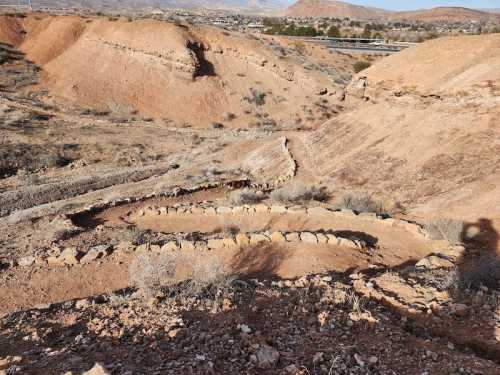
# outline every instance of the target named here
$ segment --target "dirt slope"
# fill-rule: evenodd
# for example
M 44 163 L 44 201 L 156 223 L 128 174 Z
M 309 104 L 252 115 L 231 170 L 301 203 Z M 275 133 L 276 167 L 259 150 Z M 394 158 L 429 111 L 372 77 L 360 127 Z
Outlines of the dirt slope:
M 304 123 L 317 124 L 318 120 L 297 112 L 297 108 L 310 102 L 310 98 L 323 88 L 334 88 L 332 77 L 317 69 L 305 70 L 302 62 L 292 56 L 284 55 L 274 51 L 264 42 L 251 37 L 228 33 L 216 28 L 189 26 L 189 27 L 149 20 L 129 22 L 124 19 L 112 22 L 105 18 L 85 19 L 77 17 L 53 17 L 42 15 L 29 15 L 22 19 L 3 17 L 0 23 L 0 41 L 16 45 L 33 61 L 42 67 L 44 74 L 39 89 L 47 89 L 57 102 L 80 107 L 88 107 L 120 113 L 125 115 L 138 111 L 141 115 L 170 120 L 180 125 L 187 123 L 196 126 L 208 126 L 213 122 L 228 122 L 227 126 L 246 126 L 250 124 L 257 126 L 264 121 L 286 125 L 290 118 L 303 117 Z M 235 117 L 233 121 L 224 121 L 224 112 L 234 113 Z
M 318 171 L 338 189 L 372 191 L 393 200 L 399 200 L 421 213 L 475 219 L 482 217 L 500 219 L 500 130 L 498 123 L 500 112 L 500 35 L 452 38 L 432 41 L 382 60 L 354 78 L 347 90 L 346 101 L 353 108 L 336 119 L 324 124 L 319 132 L 308 138 L 309 155 L 317 165 Z
M 287 16 L 294 17 L 329 17 L 361 19 L 377 19 L 386 16 L 391 12 L 385 10 L 368 7 L 354 5 L 344 2 L 329 0 L 300 0 L 287 9 Z

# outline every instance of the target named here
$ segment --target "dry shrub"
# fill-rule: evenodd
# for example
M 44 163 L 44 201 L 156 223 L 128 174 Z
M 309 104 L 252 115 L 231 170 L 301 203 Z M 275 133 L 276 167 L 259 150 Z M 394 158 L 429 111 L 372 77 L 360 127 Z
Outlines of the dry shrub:
M 270 196 L 275 201 L 287 203 L 295 203 L 313 201 L 324 201 L 328 199 L 329 196 L 324 187 L 319 188 L 315 186 L 297 185 L 293 185 L 291 186 L 287 186 L 273 191 Z
M 198 297 L 203 296 L 212 299 L 216 299 L 222 290 L 227 289 L 231 283 L 231 279 L 227 277 L 224 271 L 224 267 L 220 259 L 216 258 L 205 258 L 201 256 L 192 256 L 176 252 L 150 252 L 138 254 L 131 264 L 129 270 L 129 275 L 131 283 L 136 286 L 140 296 L 148 298 L 162 296 L 168 293 L 173 293 L 186 297 Z M 186 280 L 179 283 L 181 271 L 183 274 L 187 270 L 187 277 L 182 278 Z
M 500 290 L 500 259 L 493 256 L 485 256 L 480 259 L 468 269 L 460 272 L 460 287 L 468 289 L 478 289 L 482 286 L 495 290 Z
M 458 244 L 462 243 L 464 225 L 463 221 L 461 221 L 450 219 L 439 219 L 428 223 L 424 226 L 431 238 L 435 240 L 447 240 L 451 244 Z
M 263 200 L 265 198 L 264 194 L 260 195 L 248 188 L 231 192 L 229 199 L 232 205 L 239 205 L 257 203 Z
M 358 213 L 370 212 L 380 214 L 387 214 L 388 210 L 384 207 L 384 203 L 374 198 L 370 195 L 366 193 L 347 193 L 342 196 L 336 203 L 337 208 L 342 209 L 349 209 L 354 211 Z

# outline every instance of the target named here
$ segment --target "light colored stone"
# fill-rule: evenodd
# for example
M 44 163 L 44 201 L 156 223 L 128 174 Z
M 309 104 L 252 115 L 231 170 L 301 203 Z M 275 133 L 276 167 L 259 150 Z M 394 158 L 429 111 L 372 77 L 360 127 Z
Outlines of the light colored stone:
M 210 250 L 214 250 L 223 248 L 224 247 L 224 243 L 222 239 L 211 239 L 207 241 L 207 245 Z
M 182 240 L 180 242 L 180 247 L 182 251 L 194 251 L 195 249 L 194 243 L 190 241 Z
M 206 242 L 204 241 L 196 241 L 194 245 L 196 250 L 199 251 L 203 252 L 204 251 L 208 251 L 209 249 Z
M 108 245 L 98 245 L 100 246 L 95 246 L 93 247 L 81 258 L 80 263 L 83 264 L 88 264 L 96 260 L 104 257 L 108 255 L 108 251 L 111 247 Z
M 265 205 L 261 204 L 257 205 L 255 205 L 254 208 L 256 213 L 268 213 L 269 211 L 269 207 Z
M 424 268 L 427 269 L 431 270 L 440 269 L 450 269 L 454 268 L 454 263 L 444 257 L 441 257 L 436 255 L 432 255 L 423 259 L 416 263 L 416 267 Z
M 216 211 L 214 207 L 209 207 L 204 209 L 204 214 L 207 215 L 215 215 L 216 213 Z
M 318 243 L 325 244 L 329 243 L 328 242 L 328 238 L 325 234 L 321 233 L 316 233 L 316 238 L 317 236 Z
M 378 220 L 377 215 L 376 213 L 370 212 L 363 212 L 359 214 L 358 217 L 365 220 L 372 221 Z
M 338 237 L 333 234 L 326 234 L 326 235 L 328 239 L 328 244 L 333 245 L 339 245 L 340 241 L 339 241 Z
M 145 243 L 140 245 L 135 248 L 135 252 L 139 254 L 142 253 L 148 252 L 150 248 L 150 244 L 149 243 Z
M 27 267 L 31 266 L 35 263 L 35 259 L 37 259 L 33 256 L 26 256 L 28 257 L 23 257 L 19 259 L 17 263 L 22 267 Z
M 64 265 L 64 263 L 62 259 L 58 257 L 52 256 L 51 256 L 47 258 L 47 262 L 49 266 L 54 266 L 59 267 Z
M 278 232 L 273 232 L 270 236 L 271 242 L 276 243 L 286 242 L 286 239 L 282 232 L 276 231 Z
M 239 247 L 248 246 L 250 243 L 250 239 L 247 235 L 240 233 L 236 235 L 236 242 Z
M 180 248 L 176 241 L 170 241 L 166 243 L 161 247 L 161 251 L 178 251 Z
M 308 232 L 301 232 L 300 234 L 300 238 L 302 242 L 310 244 L 317 244 L 318 242 L 318 240 L 315 234 Z
M 157 253 L 161 251 L 161 247 L 158 245 L 152 245 L 150 246 L 150 250 L 151 252 L 155 252 Z
M 250 244 L 253 245 L 258 244 L 264 242 L 270 242 L 270 240 L 267 236 L 260 234 L 252 234 L 250 237 Z
M 332 212 L 322 207 L 313 207 L 307 209 L 307 213 L 310 215 L 328 215 Z
M 343 209 L 342 208 L 341 213 L 344 216 L 348 216 L 352 217 L 356 216 L 356 215 L 353 210 L 347 209 Z
M 216 210 L 217 214 L 228 214 L 232 213 L 232 209 L 229 207 L 218 207 Z
M 83 375 L 108 375 L 111 374 L 107 371 L 105 369 L 101 364 L 97 363 L 96 363 L 93 368 L 83 373 Z
M 271 206 L 270 211 L 272 213 L 279 214 L 283 214 L 287 212 L 287 208 L 284 206 Z
M 288 208 L 288 213 L 295 214 L 297 214 L 306 215 L 307 213 L 306 209 L 300 206 L 293 206 Z
M 355 242 L 349 239 L 343 238 L 339 238 L 339 246 L 340 246 L 352 249 L 356 249 L 358 248 Z
M 247 208 L 243 206 L 236 206 L 235 208 L 234 206 L 232 210 L 233 214 L 243 214 L 247 212 Z
M 392 218 L 388 218 L 384 219 L 379 221 L 379 222 L 384 225 L 391 227 L 396 226 L 397 220 Z
M 65 249 L 61 252 L 60 258 L 61 260 L 64 264 L 74 266 L 72 265 L 76 265 L 79 263 L 78 256 L 79 253 L 75 247 L 69 247 Z
M 164 216 L 168 214 L 168 207 L 160 207 L 159 212 L 160 210 L 160 215 Z
M 293 233 L 289 233 L 285 236 L 287 241 L 290 242 L 300 242 L 300 234 L 296 232 L 291 232 Z
M 236 246 L 236 243 L 234 239 L 230 238 L 225 238 L 221 241 L 223 241 L 223 246 L 227 248 L 231 248 Z
M 193 206 L 191 209 L 191 213 L 194 214 L 198 215 L 202 215 L 206 212 L 205 211 L 202 207 L 197 206 Z

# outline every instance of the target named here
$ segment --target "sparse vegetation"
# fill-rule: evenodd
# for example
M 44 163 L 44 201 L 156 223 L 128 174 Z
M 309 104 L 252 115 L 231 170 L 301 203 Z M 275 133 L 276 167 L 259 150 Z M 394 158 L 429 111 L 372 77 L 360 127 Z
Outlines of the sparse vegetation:
M 437 219 L 426 224 L 425 227 L 431 238 L 437 240 L 445 240 L 452 244 L 457 244 L 462 243 L 463 239 L 463 234 L 464 224 L 462 221 L 450 219 Z
M 265 194 L 258 194 L 250 189 L 246 188 L 244 189 L 231 192 L 229 199 L 232 204 L 235 205 L 253 204 L 261 201 L 265 198 Z
M 364 61 L 356 61 L 358 62 L 354 63 L 353 68 L 356 74 L 368 68 L 372 65 L 370 62 Z
M 477 262 L 473 262 L 467 269 L 459 273 L 459 280 L 461 288 L 476 290 L 485 287 L 494 290 L 500 290 L 500 259 L 495 256 L 485 256 L 480 258 Z
M 273 191 L 270 196 L 272 200 L 279 202 L 288 203 L 298 203 L 312 201 L 319 201 L 319 202 L 327 200 L 329 196 L 325 188 L 319 188 L 315 186 L 309 186 L 297 184 L 298 185 L 293 185 L 284 187 Z
M 337 208 L 342 209 L 349 209 L 354 211 L 358 213 L 369 212 L 380 214 L 387 214 L 387 211 L 382 201 L 376 199 L 370 195 L 366 193 L 345 193 L 336 203 Z

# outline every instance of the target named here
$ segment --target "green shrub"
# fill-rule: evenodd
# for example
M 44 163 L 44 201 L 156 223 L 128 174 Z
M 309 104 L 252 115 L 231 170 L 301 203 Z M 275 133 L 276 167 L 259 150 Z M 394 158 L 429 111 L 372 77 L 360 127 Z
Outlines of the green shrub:
M 366 61 L 356 61 L 358 62 L 354 63 L 353 68 L 356 73 L 358 73 L 370 67 L 371 65 L 371 63 Z

